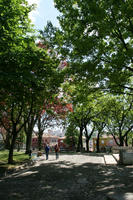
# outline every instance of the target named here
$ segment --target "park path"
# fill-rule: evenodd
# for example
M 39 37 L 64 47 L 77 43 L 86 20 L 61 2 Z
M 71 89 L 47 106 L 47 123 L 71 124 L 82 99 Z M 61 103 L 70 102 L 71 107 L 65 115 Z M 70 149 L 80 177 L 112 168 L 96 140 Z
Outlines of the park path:
M 118 194 L 125 193 L 133 193 L 133 167 L 131 166 L 123 167 L 125 166 L 111 165 L 105 165 L 103 156 L 89 156 L 85 154 L 74 155 L 60 155 L 59 160 L 55 160 L 55 155 L 50 155 L 48 161 L 45 160 L 45 156 L 41 156 L 37 162 L 32 166 L 28 166 L 27 168 L 19 170 L 7 176 L 0 179 L 0 199 L 4 200 L 54 200 L 108 200 L 107 195 L 111 192 Z

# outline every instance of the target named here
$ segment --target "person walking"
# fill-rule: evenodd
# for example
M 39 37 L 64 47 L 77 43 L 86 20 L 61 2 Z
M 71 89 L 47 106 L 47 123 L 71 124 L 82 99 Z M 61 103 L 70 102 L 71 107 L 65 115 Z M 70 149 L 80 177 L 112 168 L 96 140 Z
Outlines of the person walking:
M 56 144 L 54 150 L 55 148 L 56 159 L 60 158 L 59 157 L 59 152 L 60 148 L 59 148 L 58 144 Z
M 45 149 L 46 156 L 46 160 L 48 160 L 49 152 L 50 147 L 48 146 L 50 145 L 46 144 Z

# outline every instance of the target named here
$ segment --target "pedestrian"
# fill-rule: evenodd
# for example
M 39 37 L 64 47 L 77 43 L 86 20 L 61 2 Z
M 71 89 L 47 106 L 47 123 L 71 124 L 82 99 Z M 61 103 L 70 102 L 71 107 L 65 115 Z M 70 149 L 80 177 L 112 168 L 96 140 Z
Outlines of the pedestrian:
M 60 149 L 57 143 L 54 148 L 55 149 L 56 159 L 60 158 L 59 157 L 59 153 Z
M 50 147 L 48 146 L 50 145 L 46 144 L 45 149 L 46 156 L 46 160 L 48 160 L 49 152 Z

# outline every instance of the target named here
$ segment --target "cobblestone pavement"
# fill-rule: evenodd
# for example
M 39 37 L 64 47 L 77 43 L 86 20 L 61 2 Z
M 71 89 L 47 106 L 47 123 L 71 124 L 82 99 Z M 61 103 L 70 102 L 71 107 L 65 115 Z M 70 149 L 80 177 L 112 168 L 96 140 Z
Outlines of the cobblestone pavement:
M 112 165 L 106 166 L 102 156 L 89 156 L 85 154 L 73 155 L 60 155 L 59 160 L 55 160 L 55 155 L 49 155 L 49 159 L 50 160 L 46 161 L 44 155 L 32 166 L 17 171 L 0 179 L 0 199 L 4 200 L 54 200 L 108 200 L 107 195 L 110 192 L 116 193 L 127 192 L 133 192 L 133 166 L 124 166 Z

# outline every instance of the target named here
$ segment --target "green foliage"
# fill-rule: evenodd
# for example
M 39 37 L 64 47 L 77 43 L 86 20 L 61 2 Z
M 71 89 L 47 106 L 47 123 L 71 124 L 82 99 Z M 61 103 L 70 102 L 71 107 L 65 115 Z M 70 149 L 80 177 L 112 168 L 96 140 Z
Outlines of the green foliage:
M 28 155 L 26 155 L 22 152 L 14 152 L 14 162 L 15 160 L 16 164 L 20 164 L 25 161 L 28 160 L 29 156 L 28 158 Z M 7 164 L 8 152 L 7 150 L 4 150 L 0 151 L 0 165 L 2 165 L 3 166 Z
M 24 131 L 21 131 L 18 135 L 17 140 L 16 138 L 16 143 L 21 144 L 23 144 L 25 141 L 25 135 Z
M 114 97 L 110 98 L 108 102 L 107 101 L 107 105 L 109 109 L 108 113 L 107 124 L 106 124 L 108 129 L 111 134 L 117 136 L 115 137 L 119 137 L 119 140 L 124 142 L 124 140 L 127 135 L 131 137 L 131 135 L 133 127 L 132 119 L 133 115 L 132 108 L 132 97 L 129 97 L 121 95 L 121 96 Z
M 70 114 L 68 119 L 77 127 L 81 127 L 86 130 L 87 125 L 90 130 L 91 128 L 92 123 L 94 128 L 95 126 L 95 133 L 104 134 L 111 134 L 115 139 L 119 138 L 118 146 L 119 145 L 123 145 L 125 142 L 127 136 L 128 140 L 128 144 L 131 137 L 131 132 L 133 127 L 132 120 L 132 98 L 131 96 L 123 95 L 117 95 L 115 96 L 111 94 L 106 93 L 108 94 L 101 92 L 103 91 L 97 90 L 98 91 L 94 93 L 92 87 L 87 87 L 91 90 L 88 90 L 86 85 L 85 84 L 86 82 L 81 81 L 78 83 L 74 81 L 74 82 L 71 83 L 67 82 L 63 85 L 64 91 L 69 95 L 69 99 L 73 104 L 73 112 Z
M 0 92 L 0 120 L 5 129 L 12 135 L 12 142 L 11 147 L 13 149 L 17 136 L 30 116 L 31 115 L 37 115 L 42 111 L 45 101 L 50 98 L 58 92 L 58 88 L 60 83 L 63 79 L 63 75 L 59 72 L 58 68 L 59 62 L 55 55 L 50 55 L 47 49 L 40 48 L 36 45 L 31 23 L 29 16 L 30 11 L 32 10 L 34 6 L 29 6 L 26 0 L 11 0 L 3 1 L 5 0 L 0 0 L 0 32 L 1 36 L 0 41 L 0 83 L 1 87 Z M 10 157 L 12 156 L 12 152 L 10 150 Z
M 39 105 L 44 103 L 44 97 L 50 97 L 56 92 L 59 85 L 61 76 L 58 75 L 60 74 L 57 68 L 59 63 L 55 56 L 51 58 L 46 49 L 43 49 L 36 46 L 34 38 L 32 35 L 32 31 L 30 21 L 28 17 L 29 13 L 34 6 L 28 6 L 27 1 L 18 0 L 6 1 L 6 2 L 1 0 L 1 22 L 0 20 L 1 25 L 0 34 L 1 32 L 0 47 L 0 83 L 1 87 L 0 98 L 0 102 L 5 103 L 1 105 L 1 110 L 6 111 L 11 108 L 11 105 L 15 105 L 16 111 L 14 109 L 14 114 L 18 112 L 18 108 L 25 108 L 24 113 L 27 109 L 34 101 L 34 105 Z M 4 106 L 7 105 L 7 108 Z M 38 98 L 42 98 L 41 100 Z
M 29 158 L 29 156 L 24 154 L 23 152 L 14 152 L 14 162 L 15 160 L 14 164 L 10 165 L 11 164 L 7 164 L 8 155 L 8 151 L 4 150 L 2 151 L 0 151 L 0 174 L 4 173 L 8 170 L 16 168 L 16 166 L 18 166 L 25 163 L 26 162 L 28 162 Z
M 29 68 L 29 61 L 27 64 L 26 60 L 26 56 L 29 56 L 29 52 L 33 45 L 34 40 L 29 35 L 28 37 L 28 32 L 31 32 L 30 20 L 28 19 L 28 15 L 31 9 L 28 5 L 26 1 L 18 0 L 5 1 L 1 0 L 0 3 L 0 9 L 1 13 L 0 18 L 0 36 L 1 34 L 0 43 L 0 78 L 1 90 L 0 101 L 5 100 L 5 96 L 11 96 L 10 92 L 14 92 L 13 96 L 21 96 L 19 95 L 21 94 L 17 95 L 18 91 L 24 89 L 22 86 L 22 83 L 27 81 L 23 78 L 28 75 L 28 72 L 26 72 L 26 68 Z M 24 70 L 25 74 L 23 72 Z
M 76 126 L 74 124 L 70 123 L 66 130 L 65 137 L 66 135 L 65 143 L 72 147 L 76 147 L 78 142 L 79 132 L 76 128 Z
M 63 0 L 54 0 L 56 8 L 62 13 L 58 18 L 61 26 L 61 31 L 57 30 L 52 37 L 54 42 L 56 39 L 56 47 L 58 46 L 62 55 L 67 57 L 71 63 L 70 66 L 72 72 L 81 78 L 82 74 L 91 81 L 98 81 L 102 87 L 108 88 L 112 91 L 121 93 L 128 85 L 133 72 L 132 65 L 133 64 L 132 55 L 133 50 L 132 46 L 133 30 L 132 32 L 133 20 L 133 4 L 132 0 L 126 1 L 118 1 L 110 0 L 109 2 L 105 0 L 81 1 L 77 0 L 67 1 L 63 2 Z M 130 89 L 132 90 L 132 86 Z
M 131 131 L 128 135 L 128 143 L 129 145 L 133 146 L 133 131 Z

